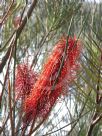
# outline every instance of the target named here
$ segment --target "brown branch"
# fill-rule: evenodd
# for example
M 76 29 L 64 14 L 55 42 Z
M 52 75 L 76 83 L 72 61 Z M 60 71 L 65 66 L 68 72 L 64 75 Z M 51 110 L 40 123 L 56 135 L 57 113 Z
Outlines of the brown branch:
M 9 67 L 11 60 L 13 52 L 14 46 L 14 44 L 9 53 L 10 57 L 9 55 L 7 59 L 6 57 L 6 62 L 8 58 L 9 59 L 7 68 L 5 77 L 3 87 L 0 98 L 0 103 L 1 105 L 2 98 L 4 91 L 4 89 L 7 78 Z M 5 62 L 5 64 L 6 64 L 6 63 Z
M 1 73 L 9 57 L 11 50 L 11 45 L 8 49 L 8 50 L 5 55 L 2 59 L 1 63 L 0 64 L 0 73 Z
M 14 31 L 8 39 L 2 48 L 0 48 L 0 52 L 2 52 L 11 41 L 12 40 L 14 35 L 16 31 Z
M 35 7 L 37 3 L 37 0 L 33 0 L 33 1 L 27 13 L 27 14 L 22 21 L 21 25 L 19 27 L 16 32 L 17 32 L 17 40 L 18 38 L 25 26 L 27 22 L 27 21 L 30 17 L 33 11 L 33 10 Z
M 27 19 L 29 19 L 32 13 L 34 8 L 35 8 L 37 1 L 38 0 L 33 0 L 33 1 L 27 13 L 27 15 L 26 15 L 18 29 L 16 31 L 16 37 L 14 43 L 16 42 L 19 37 L 27 22 Z M 12 47 L 11 44 L 10 45 L 7 52 L 3 58 L 1 63 L 0 64 L 0 73 L 1 73 L 3 69 L 6 64 L 7 61 L 10 54 L 11 48 Z M 11 37 L 11 39 L 10 42 L 12 39 Z M 15 34 L 15 33 L 14 32 L 14 34 Z
M 93 131 L 93 129 L 98 122 L 99 122 L 102 117 L 102 114 L 99 115 L 99 108 L 96 107 L 96 110 L 92 118 L 92 120 L 88 130 L 87 136 L 91 136 Z M 99 106 L 101 102 L 101 98 L 99 93 L 100 89 L 100 75 L 101 69 L 100 71 L 101 66 L 101 64 L 98 71 L 98 79 L 96 93 L 96 102 L 97 106 Z
M 17 40 L 15 41 L 14 54 L 14 62 L 13 75 L 13 128 L 15 131 L 15 74 L 16 60 L 16 50 L 17 44 Z M 14 134 L 12 135 L 14 136 Z
M 10 43 L 9 47 L 6 53 L 2 59 L 1 63 L 0 63 L 0 73 L 2 73 L 4 66 L 6 65 L 6 63 L 10 55 L 10 52 L 11 52 L 12 48 L 14 48 L 15 43 L 17 41 L 17 38 L 13 36 L 15 35 L 15 30 L 11 36 L 10 37 L 7 41 L 3 48 L 0 50 L 3 51 L 3 49 L 6 47 L 6 45 Z M 11 42 L 11 43 L 10 42 Z
M 98 122 L 102 119 L 102 113 L 101 115 L 97 117 L 97 113 L 95 113 L 92 120 L 91 125 L 90 123 L 89 129 L 87 135 L 87 136 L 91 136 L 92 134 L 93 129 Z
M 9 103 L 10 115 L 10 120 L 11 126 L 12 136 L 14 136 L 14 132 L 13 119 L 12 107 L 11 98 L 11 93 L 10 80 L 8 80 L 8 91 Z
M 2 133 L 5 127 L 5 125 L 6 125 L 9 118 L 9 115 L 8 115 L 2 127 L 0 127 L 0 135 Z
M 12 2 L 9 7 L 7 11 L 3 17 L 2 21 L 0 23 L 1 26 L 7 18 L 10 11 L 14 3 L 14 0 L 12 0 Z

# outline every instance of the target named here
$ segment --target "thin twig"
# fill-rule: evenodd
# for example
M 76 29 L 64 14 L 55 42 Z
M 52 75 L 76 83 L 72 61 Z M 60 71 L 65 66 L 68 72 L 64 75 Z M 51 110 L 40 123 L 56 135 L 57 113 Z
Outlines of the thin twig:
M 16 32 L 17 34 L 17 40 L 20 35 L 26 24 L 28 19 L 29 19 L 33 11 L 33 10 L 35 7 L 37 3 L 37 0 L 33 0 L 33 1 L 27 13 L 27 14 L 22 21 L 21 25 L 19 27 Z
M 86 136 L 91 136 L 93 131 L 93 129 L 98 122 L 99 122 L 102 117 L 102 113 L 100 116 L 99 113 L 99 109 L 100 108 L 96 107 L 96 109 L 91 121 L 91 123 L 89 127 L 88 132 Z M 100 90 L 100 71 L 101 65 L 100 65 L 98 73 L 98 79 L 97 86 L 96 97 L 96 101 L 97 107 L 99 104 L 100 106 L 100 101 L 101 103 L 100 99 L 101 101 L 99 92 Z
M 13 116 L 12 112 L 13 114 L 12 109 L 11 96 L 11 89 L 10 84 L 10 80 L 8 78 L 8 92 L 9 102 L 10 114 L 10 118 L 11 126 L 12 136 L 14 136 L 14 127 L 13 124 L 14 126 L 13 120 Z
M 16 31 L 16 37 L 15 41 L 19 38 L 19 37 L 27 22 L 27 21 L 30 17 L 32 13 L 34 8 L 35 8 L 37 1 L 38 0 L 33 0 L 33 1 L 28 11 L 26 16 L 25 17 L 22 21 L 22 22 Z M 1 73 L 5 65 L 10 54 L 11 48 L 11 43 L 9 47 L 9 48 L 6 54 L 3 58 L 1 63 L 0 64 L 0 73 Z M 11 37 L 11 40 L 9 42 L 13 39 Z M 14 33 L 15 35 L 15 32 Z M 15 43 L 16 42 L 14 42 L 14 43 Z
M 91 111 L 88 111 L 73 121 L 62 127 L 54 131 L 48 133 L 44 135 L 41 136 L 48 136 L 61 130 L 62 129 L 63 129 L 74 123 L 78 120 L 80 119 L 78 118 L 81 118 L 90 112 Z
M 2 22 L 1 20 L 0 25 L 2 25 L 7 18 L 12 7 L 14 3 L 14 0 L 12 0 L 12 1 L 6 13 L 3 17 Z

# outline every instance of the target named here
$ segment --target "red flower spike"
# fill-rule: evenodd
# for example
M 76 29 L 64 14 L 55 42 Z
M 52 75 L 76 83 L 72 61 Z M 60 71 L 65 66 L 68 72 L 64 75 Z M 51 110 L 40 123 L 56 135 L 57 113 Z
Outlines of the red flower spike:
M 33 87 L 33 86 L 37 79 L 37 74 L 32 71 L 34 70 L 31 70 L 29 66 L 27 65 L 29 64 L 21 64 L 17 66 L 16 72 L 15 85 L 15 89 L 16 99 L 23 98 L 23 99 L 29 95 L 31 91 L 31 90 Z
M 80 49 L 81 45 L 79 41 L 76 41 L 76 39 L 70 37 L 68 40 L 68 46 L 65 58 L 64 57 L 64 61 L 59 77 L 56 79 L 59 70 L 60 64 L 61 66 L 62 61 L 61 61 L 64 54 L 64 50 L 66 45 L 66 37 L 64 37 L 59 40 L 59 41 L 55 46 L 52 53 L 48 59 L 47 63 L 45 64 L 42 72 L 34 86 L 31 93 L 27 99 L 26 98 L 24 107 L 25 115 L 25 122 L 30 121 L 34 118 L 35 119 L 37 119 L 39 117 L 46 118 L 57 100 L 61 95 L 66 94 L 64 93 L 68 90 L 68 86 L 73 79 L 74 79 L 76 74 L 76 70 L 78 67 L 78 65 L 77 60 L 80 54 Z M 52 90 L 52 88 L 56 80 L 58 82 L 55 84 L 54 90 Z

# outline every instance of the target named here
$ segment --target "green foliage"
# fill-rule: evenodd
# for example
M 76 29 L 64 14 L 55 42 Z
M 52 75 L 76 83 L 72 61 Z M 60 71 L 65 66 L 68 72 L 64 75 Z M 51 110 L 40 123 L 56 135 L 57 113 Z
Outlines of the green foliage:
M 15 68 L 18 64 L 27 60 L 35 71 L 36 70 L 40 73 L 46 59 L 52 50 L 52 48 L 56 41 L 64 34 L 68 34 L 69 26 L 70 28 L 69 34 L 73 36 L 75 35 L 81 40 L 82 48 L 81 55 L 79 59 L 80 65 L 80 69 L 77 74 L 77 77 L 69 87 L 68 91 L 68 95 L 61 99 L 61 104 L 56 104 L 49 117 L 34 133 L 35 136 L 37 135 L 41 136 L 45 134 L 51 136 L 57 135 L 64 136 L 66 135 L 71 136 L 92 136 L 101 136 L 102 130 L 102 118 L 101 120 L 102 112 L 102 26 L 102 3 L 92 3 L 73 0 L 39 0 L 31 16 L 27 21 L 26 25 L 17 40 L 16 51 L 11 54 L 11 58 L 10 65 L 6 63 L 5 69 L 2 73 L 8 72 L 10 77 L 11 86 L 12 94 L 14 90 L 13 85 L 15 77 Z M 14 19 L 17 15 L 22 15 L 21 23 L 29 10 L 30 4 L 25 2 L 24 0 L 17 0 L 13 5 L 4 23 L 2 29 L 2 45 L 0 49 L 0 56 L 4 56 L 10 46 L 10 42 L 7 42 L 10 38 L 14 31 L 15 37 L 18 28 L 15 28 L 13 23 Z M 5 82 L 1 81 L 0 77 L 0 82 L 4 91 L 3 97 L 2 104 L 3 105 L 1 110 L 6 107 L 5 114 L 6 119 L 9 109 L 6 105 L 8 102 L 8 92 L 5 91 L 8 89 L 8 80 L 4 76 Z M 18 105 L 21 103 L 17 103 L 13 112 L 17 114 L 17 121 L 20 117 L 19 112 L 20 109 Z M 21 128 L 22 124 L 20 119 L 17 127 L 18 135 L 21 134 Z M 1 8 L 3 12 L 12 1 L 6 1 L 6 6 Z M 92 124 L 99 118 L 100 118 L 94 125 L 90 135 L 89 134 Z M 6 122 L 5 128 L 5 132 L 11 130 L 13 129 L 9 128 Z M 14 96 L 11 95 L 13 100 Z M 4 18 L 0 16 L 0 19 Z M 9 65 L 9 71 L 7 67 Z

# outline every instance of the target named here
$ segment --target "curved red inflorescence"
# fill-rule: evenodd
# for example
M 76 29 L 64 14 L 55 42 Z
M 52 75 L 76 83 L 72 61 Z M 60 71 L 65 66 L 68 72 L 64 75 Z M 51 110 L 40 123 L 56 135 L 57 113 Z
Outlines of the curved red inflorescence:
M 76 71 L 78 68 L 78 61 L 77 61 L 80 55 L 80 50 L 81 45 L 79 41 L 75 41 L 77 40 L 74 38 L 69 37 L 68 40 L 68 49 L 67 47 L 65 58 L 63 57 L 65 53 L 65 49 L 66 45 L 67 37 L 62 37 L 55 46 L 52 52 L 52 53 L 45 64 L 42 72 L 34 86 L 31 93 L 27 99 L 25 100 L 24 107 L 25 116 L 24 118 L 26 122 L 29 121 L 31 121 L 33 118 L 36 119 L 39 117 L 46 118 L 49 113 L 59 97 L 64 94 L 68 90 L 68 86 L 72 80 L 76 77 Z M 59 77 L 58 75 L 58 72 L 60 67 L 62 63 L 62 59 L 64 59 L 62 67 L 60 70 L 60 72 Z
M 31 69 L 30 68 L 28 65 L 29 64 L 23 63 L 21 65 L 20 63 L 17 67 L 16 72 L 15 85 L 15 89 L 16 99 L 20 99 L 20 98 L 24 99 L 30 94 L 31 90 L 32 89 L 34 84 L 37 80 L 38 75 L 36 74 L 38 73 L 36 73 Z

